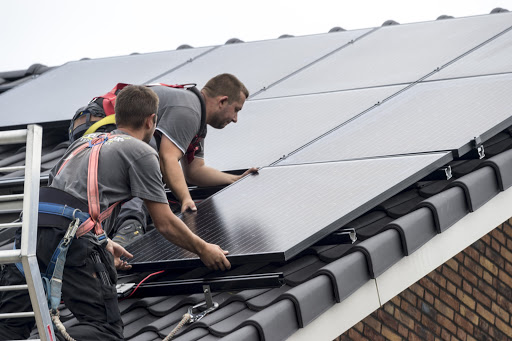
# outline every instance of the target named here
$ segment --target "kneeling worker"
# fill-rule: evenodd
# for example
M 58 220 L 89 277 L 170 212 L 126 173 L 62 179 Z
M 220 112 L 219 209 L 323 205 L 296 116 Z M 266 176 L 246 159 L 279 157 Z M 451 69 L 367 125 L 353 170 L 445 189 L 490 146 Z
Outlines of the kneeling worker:
M 50 173 L 49 187 L 41 188 L 38 227 L 37 257 L 42 275 L 46 272 L 50 259 L 67 231 L 71 231 L 73 226 L 79 226 L 68 250 L 62 280 L 62 299 L 79 322 L 68 328 L 67 333 L 76 340 L 123 340 L 123 324 L 118 307 L 116 291 L 117 274 L 116 269 L 129 269 L 129 265 L 120 260 L 120 256 L 133 257 L 124 248 L 106 237 L 111 234 L 114 221 L 119 211 L 118 203 L 137 197 L 143 199 L 157 229 L 169 241 L 198 255 L 205 265 L 212 269 L 229 270 L 230 264 L 226 257 L 228 252 L 213 244 L 209 244 L 191 232 L 189 228 L 171 212 L 165 192 L 157 152 L 147 144 L 153 135 L 157 121 L 158 97 L 150 88 L 143 86 L 128 86 L 119 93 L 115 109 L 117 129 L 108 134 L 93 134 L 75 141 Z M 35 323 L 33 318 L 0 320 L 0 340 L 28 338 Z M 31 310 L 28 292 L 4 291 L 0 293 L 0 313 Z M 13 265 L 8 265 L 1 271 L 0 284 L 9 285 L 25 283 L 24 275 Z M 56 331 L 59 340 L 64 340 L 63 335 Z M 67 214 L 61 209 L 67 204 Z M 15 244 L 19 249 L 19 237 Z

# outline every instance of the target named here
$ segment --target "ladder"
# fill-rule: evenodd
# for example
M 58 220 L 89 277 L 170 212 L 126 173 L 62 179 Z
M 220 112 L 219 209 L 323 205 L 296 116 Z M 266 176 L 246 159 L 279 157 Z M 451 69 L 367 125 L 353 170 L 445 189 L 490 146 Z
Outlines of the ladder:
M 0 250 L 0 264 L 11 264 L 21 262 L 26 278 L 26 284 L 22 285 L 0 286 L 0 291 L 23 290 L 28 290 L 32 306 L 33 312 L 16 312 L 0 314 L 0 318 L 18 318 L 35 317 L 40 340 L 47 341 L 55 340 L 53 327 L 49 313 L 47 301 L 43 286 L 36 256 L 37 230 L 38 208 L 40 180 L 41 151 L 42 147 L 42 127 L 37 125 L 28 125 L 26 129 L 0 132 L 0 145 L 26 143 L 26 155 L 25 166 L 6 167 L 0 168 L 4 172 L 10 171 L 25 170 L 24 185 L 24 194 L 4 195 L 0 197 L 1 201 L 23 199 L 23 223 L 16 223 L 0 224 L 0 228 L 22 228 L 21 245 L 20 250 Z

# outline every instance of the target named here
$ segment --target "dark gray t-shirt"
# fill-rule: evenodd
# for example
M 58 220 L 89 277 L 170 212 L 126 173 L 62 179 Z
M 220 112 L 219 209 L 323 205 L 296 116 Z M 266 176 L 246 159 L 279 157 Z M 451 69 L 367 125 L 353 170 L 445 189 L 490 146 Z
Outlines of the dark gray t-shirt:
M 102 212 L 115 202 L 122 201 L 137 197 L 161 203 L 168 203 L 162 179 L 157 152 L 147 144 L 119 130 L 114 130 L 112 134 L 118 135 L 108 140 L 102 147 L 99 155 L 98 170 L 98 187 L 100 199 L 100 207 Z M 76 141 L 69 147 L 64 156 L 51 171 L 49 177 L 49 186 L 62 190 L 87 203 L 87 184 L 89 156 L 91 149 L 87 148 L 75 156 L 69 161 L 58 175 L 55 175 L 64 161 L 78 147 L 92 138 L 101 134 L 95 133 L 83 137 Z M 104 222 L 103 227 L 107 234 L 111 232 L 112 225 L 120 209 L 116 209 L 108 220 Z
M 159 98 L 159 106 L 157 124 L 156 130 L 166 136 L 170 140 L 185 154 L 190 143 L 199 132 L 201 123 L 201 104 L 199 98 L 191 91 L 161 86 L 152 86 L 151 89 L 155 91 Z M 200 150 L 196 152 L 195 157 L 204 158 L 204 139 L 201 139 L 200 146 Z

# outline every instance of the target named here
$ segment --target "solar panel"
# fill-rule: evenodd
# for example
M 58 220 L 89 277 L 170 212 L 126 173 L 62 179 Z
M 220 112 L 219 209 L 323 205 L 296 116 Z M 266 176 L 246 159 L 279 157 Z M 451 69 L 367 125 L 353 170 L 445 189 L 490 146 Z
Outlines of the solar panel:
M 197 83 L 200 88 L 213 76 L 223 73 L 231 73 L 237 76 L 246 86 L 252 95 L 262 89 L 318 59 L 368 32 L 370 29 L 364 29 L 307 36 L 286 38 L 263 41 L 223 45 L 204 56 L 181 68 L 155 80 L 155 82 L 162 82 Z
M 512 95 L 512 74 L 498 75 L 430 82 L 423 83 L 416 85 L 352 121 L 342 126 L 337 130 L 285 159 L 279 164 L 293 164 L 391 155 L 448 150 L 456 150 L 459 156 L 471 149 L 471 140 L 478 136 L 484 141 L 512 124 L 510 113 L 509 99 Z
M 89 60 L 84 60 L 69 63 L 45 73 L 38 78 L 25 83 L 0 95 L 0 111 L 2 115 L 1 126 L 11 126 L 32 123 L 52 122 L 71 119 L 79 107 L 83 106 L 96 96 L 101 95 L 109 91 L 119 82 L 141 84 L 188 61 L 207 51 L 212 48 L 199 48 L 155 53 Z
M 459 77 L 463 77 L 501 73 L 512 72 L 512 29 L 502 35 L 491 41 L 485 45 L 465 56 L 459 60 L 443 69 L 439 72 L 429 77 L 429 80 L 445 79 Z
M 238 116 L 238 123 L 229 125 L 221 130 L 209 129 L 205 143 L 205 158 L 206 164 L 221 170 L 232 170 L 245 169 L 255 166 L 260 167 L 269 165 L 285 155 L 351 118 L 378 102 L 382 100 L 404 87 L 396 86 L 342 92 L 252 101 L 248 101 Z
M 490 15 L 383 27 L 361 39 L 348 48 L 342 50 L 296 74 L 264 92 L 254 97 L 256 99 L 312 93 L 414 82 L 495 35 L 510 27 L 512 20 L 512 12 L 496 15 Z
M 366 211 L 451 160 L 450 152 L 355 161 L 334 162 L 263 168 L 258 175 L 249 176 L 205 200 L 198 207 L 197 213 L 188 213 L 182 218 L 195 233 L 206 241 L 217 244 L 230 252 L 229 260 L 234 264 L 252 261 L 283 261 L 289 259 L 331 232 L 339 228 Z M 153 230 L 126 248 L 135 256 L 130 262 L 137 270 L 201 265 L 195 255 L 179 248 L 164 239 L 157 231 Z

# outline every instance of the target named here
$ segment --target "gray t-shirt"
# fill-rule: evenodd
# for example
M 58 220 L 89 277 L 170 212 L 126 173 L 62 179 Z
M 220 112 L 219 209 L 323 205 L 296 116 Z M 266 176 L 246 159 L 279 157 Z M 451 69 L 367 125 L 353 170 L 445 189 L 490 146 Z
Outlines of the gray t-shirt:
M 152 86 L 151 89 L 155 91 L 159 98 L 159 104 L 157 124 L 156 130 L 168 138 L 185 154 L 190 143 L 199 132 L 201 123 L 201 104 L 199 98 L 192 91 L 161 86 Z M 204 158 L 204 139 L 201 139 L 200 145 L 200 149 L 196 152 L 195 157 Z
M 114 130 L 112 134 L 118 135 L 108 140 L 100 150 L 98 166 L 98 187 L 100 199 L 100 208 L 102 212 L 115 202 L 127 200 L 136 197 L 162 203 L 168 203 L 162 179 L 157 152 L 147 144 L 119 130 Z M 51 171 L 49 177 L 49 186 L 62 190 L 87 203 L 87 189 L 88 165 L 91 148 L 87 148 L 73 157 L 64 167 L 60 173 L 56 175 L 63 162 L 78 147 L 92 138 L 101 134 L 95 133 L 83 137 L 76 141 L 69 147 L 64 156 Z M 109 219 L 103 223 L 103 227 L 107 234 L 111 232 L 115 218 L 119 211 L 118 207 Z

